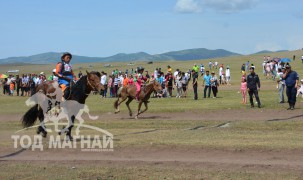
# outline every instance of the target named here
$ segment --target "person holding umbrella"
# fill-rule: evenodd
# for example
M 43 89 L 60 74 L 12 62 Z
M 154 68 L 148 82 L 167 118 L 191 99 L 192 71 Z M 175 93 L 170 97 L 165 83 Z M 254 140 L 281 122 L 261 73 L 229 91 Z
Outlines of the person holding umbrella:
M 298 72 L 292 71 L 292 70 L 290 65 L 288 63 L 285 67 L 285 73 L 282 78 L 285 80 L 286 89 L 286 93 L 288 98 L 289 108 L 286 110 L 294 110 L 295 108 L 296 99 L 297 89 L 298 85 L 299 77 L 297 73 Z

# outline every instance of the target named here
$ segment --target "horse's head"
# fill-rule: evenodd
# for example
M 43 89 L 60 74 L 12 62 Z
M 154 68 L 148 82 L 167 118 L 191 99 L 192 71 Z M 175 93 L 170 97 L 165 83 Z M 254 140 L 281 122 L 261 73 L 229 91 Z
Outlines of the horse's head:
M 162 89 L 163 91 L 161 84 L 154 80 L 153 85 L 154 92 L 155 91 L 158 93 L 162 93 Z
M 95 71 L 90 72 L 86 71 L 87 75 L 87 81 L 88 85 L 92 88 L 90 89 L 100 92 L 102 90 L 104 90 L 104 86 L 100 83 L 101 79 L 101 74 L 98 72 L 93 72 Z

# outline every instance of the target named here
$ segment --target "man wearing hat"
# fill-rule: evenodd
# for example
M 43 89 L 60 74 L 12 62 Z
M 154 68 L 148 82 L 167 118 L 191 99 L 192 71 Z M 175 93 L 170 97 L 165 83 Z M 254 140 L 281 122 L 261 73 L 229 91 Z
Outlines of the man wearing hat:
M 61 87 L 63 94 L 63 98 L 61 98 L 67 100 L 70 94 L 70 84 L 73 79 L 77 80 L 76 79 L 76 77 L 73 72 L 72 67 L 70 64 L 71 58 L 72 60 L 72 56 L 70 53 L 66 52 L 61 57 L 61 62 L 58 62 L 56 66 L 56 71 L 55 75 L 58 76 L 58 81 L 60 87 Z
M 253 95 L 254 95 L 258 104 L 258 107 L 261 108 L 261 105 L 260 100 L 258 94 L 259 89 L 260 91 L 260 80 L 258 76 L 254 71 L 254 67 L 250 67 L 250 73 L 247 77 L 247 87 L 250 98 L 251 107 L 253 108 L 254 107 L 253 100 Z
M 288 98 L 289 108 L 286 110 L 294 110 L 296 101 L 296 97 L 298 84 L 299 78 L 298 74 L 294 71 L 292 71 L 291 67 L 288 63 L 285 67 L 285 75 L 284 73 L 283 78 L 285 81 L 286 89 L 286 93 Z

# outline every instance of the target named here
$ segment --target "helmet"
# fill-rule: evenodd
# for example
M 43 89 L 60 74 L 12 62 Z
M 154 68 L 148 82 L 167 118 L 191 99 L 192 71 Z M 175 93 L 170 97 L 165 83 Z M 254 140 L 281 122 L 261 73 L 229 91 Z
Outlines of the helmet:
M 71 53 L 67 52 L 66 52 L 62 54 L 61 59 L 62 59 L 66 56 L 68 55 L 68 57 L 69 55 L 72 60 L 72 56 Z
M 56 72 L 56 69 L 53 69 L 52 72 Z

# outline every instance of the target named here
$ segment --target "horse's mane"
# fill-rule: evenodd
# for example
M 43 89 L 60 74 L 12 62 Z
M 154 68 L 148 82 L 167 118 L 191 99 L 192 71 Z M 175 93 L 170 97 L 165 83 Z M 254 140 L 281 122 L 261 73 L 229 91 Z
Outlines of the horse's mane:
M 74 94 L 76 98 L 81 96 L 78 95 L 82 95 L 85 94 L 86 87 L 87 81 L 87 75 L 85 75 L 83 76 L 77 81 L 75 85 L 73 85 L 71 90 L 71 94 Z

